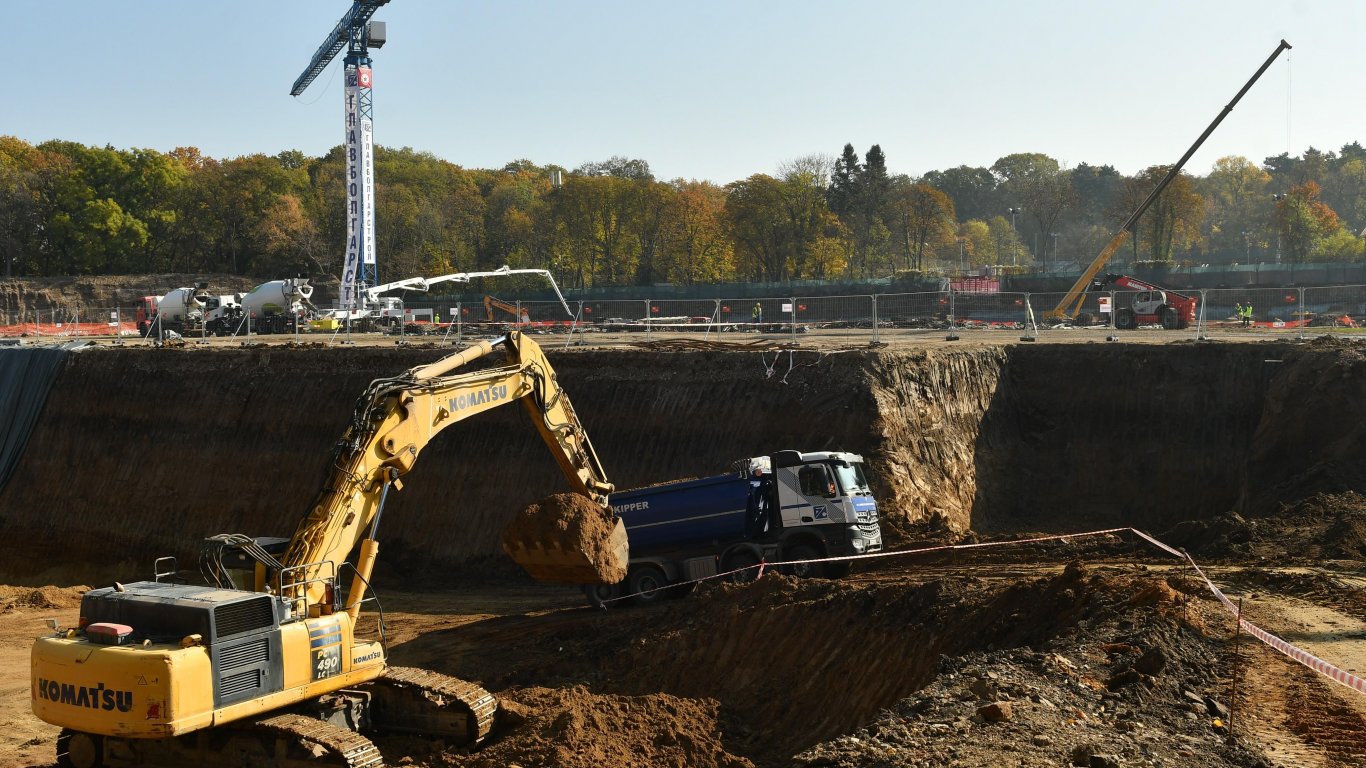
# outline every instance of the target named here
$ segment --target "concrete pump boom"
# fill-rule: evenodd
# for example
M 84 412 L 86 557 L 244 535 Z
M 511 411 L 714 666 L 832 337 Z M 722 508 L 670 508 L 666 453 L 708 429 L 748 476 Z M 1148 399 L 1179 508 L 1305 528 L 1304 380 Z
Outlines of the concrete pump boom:
M 429 291 L 432 286 L 451 281 L 466 283 L 475 278 L 498 277 L 521 274 L 542 275 L 547 279 L 567 314 L 572 317 L 573 313 L 570 309 L 551 273 L 543 269 L 513 269 L 505 265 L 496 270 L 453 273 L 428 278 L 414 277 L 368 288 L 363 291 L 366 303 L 374 303 L 381 294 L 393 290 Z

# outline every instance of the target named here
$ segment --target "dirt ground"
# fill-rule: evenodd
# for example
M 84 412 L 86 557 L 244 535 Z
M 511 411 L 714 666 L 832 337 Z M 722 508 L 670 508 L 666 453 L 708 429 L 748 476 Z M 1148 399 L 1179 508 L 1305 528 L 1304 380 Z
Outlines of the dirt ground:
M 491 583 L 416 593 L 380 588 L 392 663 L 426 667 L 480 682 L 499 697 L 505 711 L 497 736 L 474 754 L 406 736 L 376 740 L 391 766 L 613 766 L 986 766 L 1366 766 L 1366 699 L 1242 637 L 1235 657 L 1231 618 L 1187 568 L 1129 541 L 1103 547 L 1067 543 L 1020 553 L 936 562 L 917 556 L 869 561 L 845 581 L 799 580 L 771 572 L 753 585 L 705 585 L 684 599 L 654 606 L 595 611 L 573 589 L 523 583 Z M 1323 566 L 1213 565 L 1211 574 L 1255 623 L 1349 670 L 1366 670 L 1366 575 L 1359 560 Z M 72 623 L 82 588 L 0 588 L 0 714 L 0 765 L 51 766 L 55 731 L 28 713 L 27 650 L 46 618 Z

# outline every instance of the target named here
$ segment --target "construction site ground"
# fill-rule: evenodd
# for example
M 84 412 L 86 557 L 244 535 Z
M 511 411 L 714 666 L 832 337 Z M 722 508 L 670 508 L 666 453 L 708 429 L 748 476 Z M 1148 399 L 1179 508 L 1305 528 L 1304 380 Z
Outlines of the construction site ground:
M 390 765 L 443 766 L 1010 766 L 1350 766 L 1366 764 L 1366 700 L 1243 636 L 1234 655 L 1232 620 L 1188 567 L 1112 538 L 1109 546 L 1036 545 L 982 554 L 894 558 L 862 564 L 846 581 L 797 580 L 772 571 L 755 584 L 703 586 L 683 599 L 656 606 L 593 610 L 573 590 L 526 583 L 482 583 L 468 588 L 421 591 L 381 590 L 393 664 L 429 668 L 480 681 L 499 696 L 508 712 L 498 736 L 474 753 L 406 736 L 377 739 Z M 1366 670 L 1366 576 L 1359 562 L 1337 561 L 1328 567 L 1220 565 L 1207 569 L 1254 622 L 1346 669 Z M 51 617 L 66 625 L 75 620 L 80 588 L 4 588 L 0 636 L 0 749 L 0 765 L 51 766 L 56 732 L 28 712 L 27 645 Z M 866 666 L 878 667 L 875 686 L 847 684 Z
M 474 753 L 411 737 L 377 738 L 390 766 L 702 766 L 1366 766 L 1366 698 L 1251 640 L 1190 567 L 1129 533 L 861 560 L 847 580 L 795 579 L 772 568 L 754 584 L 709 583 L 660 605 L 591 609 L 575 589 L 531 583 L 498 554 L 498 534 L 519 508 L 564 484 L 519 414 L 501 408 L 449 441 L 433 443 L 388 509 L 377 581 L 392 664 L 425 667 L 478 682 L 498 696 L 505 711 L 496 735 Z M 772 349 L 556 350 L 551 360 L 619 488 L 717 472 L 733 458 L 783 448 L 848 449 L 869 457 L 887 540 L 896 550 L 1133 526 L 1191 554 L 1255 624 L 1347 671 L 1366 672 L 1366 503 L 1354 490 L 1366 489 L 1366 355 L 1350 340 L 1121 344 L 946 343 L 822 354 L 807 348 L 776 364 Z M 201 536 L 230 531 L 273 536 L 303 512 L 353 399 L 370 379 L 432 360 L 437 348 L 392 348 L 384 349 L 148 348 L 79 352 L 55 385 L 13 480 L 0 492 L 6 538 L 22 543 L 1 564 L 0 652 L 0 765 L 51 766 L 56 733 L 29 713 L 28 649 L 47 619 L 73 624 L 83 588 L 145 577 L 155 555 L 188 555 Z

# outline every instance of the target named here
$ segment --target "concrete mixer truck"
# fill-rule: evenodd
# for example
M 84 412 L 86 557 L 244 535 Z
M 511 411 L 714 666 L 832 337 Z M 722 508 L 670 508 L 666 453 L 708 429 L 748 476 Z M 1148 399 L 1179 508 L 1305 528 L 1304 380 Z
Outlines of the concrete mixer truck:
M 139 335 L 153 333 L 162 335 L 169 331 L 181 334 L 200 331 L 204 318 L 204 309 L 207 301 L 211 298 L 207 290 L 207 283 L 198 283 L 193 287 L 175 288 L 161 297 L 149 296 L 140 297 L 137 302 L 135 316 Z
M 249 317 L 251 329 L 259 333 L 280 333 L 293 332 L 304 314 L 314 310 L 310 300 L 314 289 L 305 278 L 291 278 L 267 282 L 259 285 L 241 298 L 242 311 Z

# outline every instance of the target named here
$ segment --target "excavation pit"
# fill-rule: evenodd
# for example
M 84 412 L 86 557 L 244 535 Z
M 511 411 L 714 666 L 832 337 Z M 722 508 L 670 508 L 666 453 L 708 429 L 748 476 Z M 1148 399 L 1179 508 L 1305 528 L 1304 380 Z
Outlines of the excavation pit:
M 1105 721 L 1110 736 L 1149 730 L 1208 741 L 1211 724 L 1186 718 L 1177 695 L 1215 695 L 1227 678 L 1220 653 L 1228 628 L 1198 589 L 1172 577 L 1129 570 L 1062 572 L 1066 560 L 1080 556 L 1133 561 L 1137 550 L 1058 544 L 975 568 L 970 556 L 888 568 L 860 567 L 849 582 L 796 581 L 774 575 L 746 587 L 717 587 L 650 609 L 605 612 L 576 607 L 577 597 L 562 592 L 535 592 L 542 607 L 503 608 L 503 584 L 526 585 L 499 547 L 499 533 L 524 504 L 567 488 L 520 408 L 497 409 L 439 437 L 390 499 L 381 532 L 380 592 L 409 590 L 418 578 L 435 591 L 410 600 L 408 628 L 395 634 L 394 663 L 429 667 L 478 681 L 523 711 L 485 756 L 447 754 L 438 745 L 417 763 L 459 765 L 874 765 L 881 753 L 908 764 L 949 765 L 966 742 L 991 744 L 1044 765 L 1093 747 L 1098 755 L 1134 746 L 1120 737 L 1083 743 L 1070 735 L 1077 722 Z M 1347 494 L 1366 489 L 1366 360 L 1355 343 L 1043 344 L 795 354 L 784 378 L 757 352 L 550 351 L 559 381 L 572 396 L 610 478 L 620 489 L 723 471 L 735 458 L 783 449 L 852 451 L 867 458 L 888 543 L 1133 526 L 1188 537 L 1179 543 L 1230 563 L 1286 564 L 1361 559 L 1362 514 Z M 153 557 L 174 553 L 189 564 L 200 537 L 230 532 L 286 535 L 316 492 L 328 453 L 369 380 L 439 358 L 447 349 L 98 349 L 73 356 L 54 383 L 25 453 L 0 495 L 1 526 L 21 547 L 1 568 L 4 583 L 104 583 L 150 577 Z M 976 721 L 978 689 L 1010 697 L 1012 716 L 995 731 Z M 442 590 L 472 583 L 482 603 L 459 619 L 447 618 Z M 1242 751 L 1200 751 L 1167 764 L 1255 765 Z M 1111 689 L 1151 647 L 1160 647 L 1165 669 Z M 998 739 L 1014 722 L 1052 728 L 1051 742 Z M 1081 711 L 1055 722 L 1036 697 Z M 63 611 L 26 597 L 10 612 Z M 1313 680 L 1296 678 L 1296 690 L 1313 699 Z M 395 748 L 417 757 L 422 745 Z

